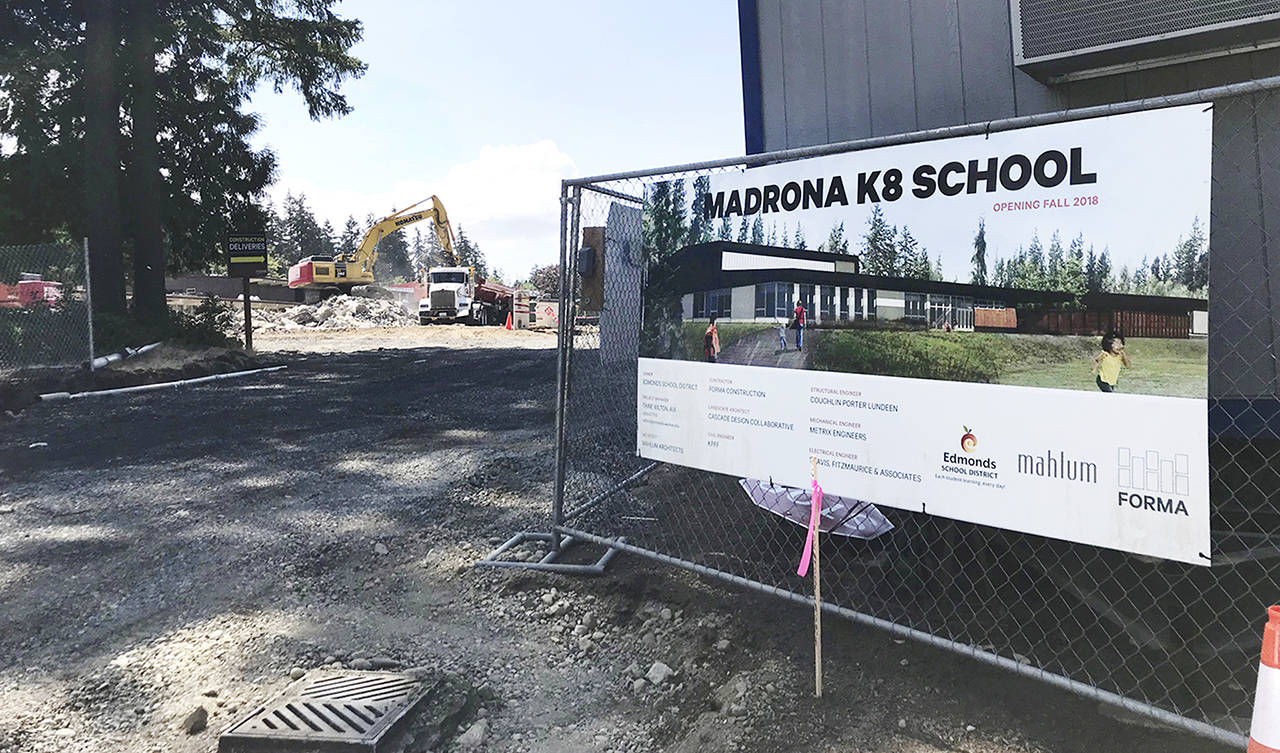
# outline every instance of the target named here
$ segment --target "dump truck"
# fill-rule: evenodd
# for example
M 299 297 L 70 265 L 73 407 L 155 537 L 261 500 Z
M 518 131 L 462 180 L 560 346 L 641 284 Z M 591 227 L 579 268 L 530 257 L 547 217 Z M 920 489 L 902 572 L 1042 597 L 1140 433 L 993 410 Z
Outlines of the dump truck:
M 479 325 L 503 324 L 507 316 L 513 312 L 513 306 L 519 294 L 516 289 L 499 283 L 477 278 L 472 268 L 459 266 L 429 268 L 427 276 L 427 296 L 419 303 L 419 322 L 424 325 L 435 323 L 462 323 Z

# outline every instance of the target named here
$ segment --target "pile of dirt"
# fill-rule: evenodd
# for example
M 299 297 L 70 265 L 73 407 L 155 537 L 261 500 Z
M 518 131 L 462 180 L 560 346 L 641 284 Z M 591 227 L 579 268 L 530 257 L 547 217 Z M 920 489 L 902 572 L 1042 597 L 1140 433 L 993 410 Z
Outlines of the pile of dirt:
M 324 300 L 317 304 L 296 306 L 285 310 L 265 311 L 254 314 L 254 331 L 279 332 L 306 329 L 331 330 L 350 330 L 414 325 L 418 323 L 399 302 L 376 298 L 339 295 Z
M 189 346 L 165 343 L 139 356 L 114 363 L 92 372 L 82 367 L 42 367 L 19 370 L 0 379 L 0 416 L 15 415 L 38 400 L 38 395 L 53 392 L 82 392 L 162 383 L 267 367 L 278 364 L 278 359 L 237 349 Z

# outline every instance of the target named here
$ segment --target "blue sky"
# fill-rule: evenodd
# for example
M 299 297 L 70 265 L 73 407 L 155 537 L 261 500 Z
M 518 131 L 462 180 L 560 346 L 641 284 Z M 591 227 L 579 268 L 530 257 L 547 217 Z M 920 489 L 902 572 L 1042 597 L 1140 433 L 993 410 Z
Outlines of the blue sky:
M 644 3 L 573 0 L 539 3 L 493 0 L 455 1 L 343 0 L 338 13 L 364 21 L 364 39 L 353 52 L 370 66 L 365 76 L 342 87 L 355 111 L 343 118 L 312 123 L 298 94 L 260 89 L 250 105 L 265 121 L 254 143 L 276 151 L 280 175 L 270 194 L 278 207 L 287 192 L 304 192 L 321 221 L 329 218 L 339 230 L 347 214 L 381 216 L 435 192 L 449 210 L 456 231 L 460 224 L 508 279 L 524 276 L 532 266 L 554 263 L 558 255 L 558 190 L 562 178 L 739 155 L 744 151 L 737 9 L 735 0 L 652 0 Z

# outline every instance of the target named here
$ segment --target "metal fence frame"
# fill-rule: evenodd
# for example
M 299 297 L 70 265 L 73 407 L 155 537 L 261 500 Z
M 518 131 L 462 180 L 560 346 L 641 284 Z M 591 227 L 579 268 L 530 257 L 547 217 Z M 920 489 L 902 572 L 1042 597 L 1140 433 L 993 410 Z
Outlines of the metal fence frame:
M 569 500 L 567 485 L 569 455 L 569 409 L 573 398 L 575 341 L 581 337 L 578 331 L 577 255 L 581 239 L 584 196 L 594 195 L 642 205 L 642 198 L 618 189 L 619 183 L 728 168 L 742 168 L 886 146 L 964 136 L 1182 105 L 1204 103 L 1262 93 L 1280 94 L 1280 75 L 1248 82 L 1149 99 L 919 131 L 753 155 L 601 175 L 563 181 L 561 186 L 560 309 L 555 441 L 556 451 L 554 498 L 551 513 L 551 538 L 558 552 L 562 535 L 637 555 L 735 585 L 807 604 L 813 603 L 810 595 L 768 584 L 619 537 L 593 532 L 580 522 L 585 514 L 598 509 L 638 483 L 662 464 L 652 462 L 639 468 L 610 469 L 614 482 L 585 499 Z M 822 607 L 828 613 L 981 661 L 1227 744 L 1245 746 L 1247 735 L 1140 700 L 978 647 L 826 601 Z
M 50 344 L 34 354 L 19 344 L 0 342 L 0 373 L 25 369 L 82 365 L 90 370 L 94 368 L 95 337 L 92 312 L 93 308 L 89 243 L 85 237 L 79 244 L 61 242 L 14 245 L 0 245 L 0 259 L 17 272 L 47 272 L 43 265 L 61 262 L 55 265 L 60 278 L 47 281 L 62 283 L 62 300 L 67 307 L 56 305 L 43 313 L 50 316 L 41 326 L 17 325 L 19 330 L 30 328 L 30 333 L 51 339 Z

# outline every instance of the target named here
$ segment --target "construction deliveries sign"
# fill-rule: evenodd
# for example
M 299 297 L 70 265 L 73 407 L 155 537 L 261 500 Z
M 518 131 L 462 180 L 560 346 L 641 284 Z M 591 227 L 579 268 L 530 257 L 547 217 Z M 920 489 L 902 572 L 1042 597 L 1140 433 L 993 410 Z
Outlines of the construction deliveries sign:
M 267 273 L 267 241 L 265 232 L 236 232 L 228 235 L 225 246 L 228 277 L 250 277 Z
M 1209 565 L 1209 469 L 1207 451 L 1208 236 L 1212 113 L 1197 105 L 820 157 L 647 187 L 645 227 L 686 227 L 680 247 L 650 249 L 660 264 L 651 269 L 638 387 L 638 453 L 646 458 L 799 487 L 809 484 L 810 458 L 816 458 L 818 482 L 831 495 L 1069 541 L 1203 565 Z

